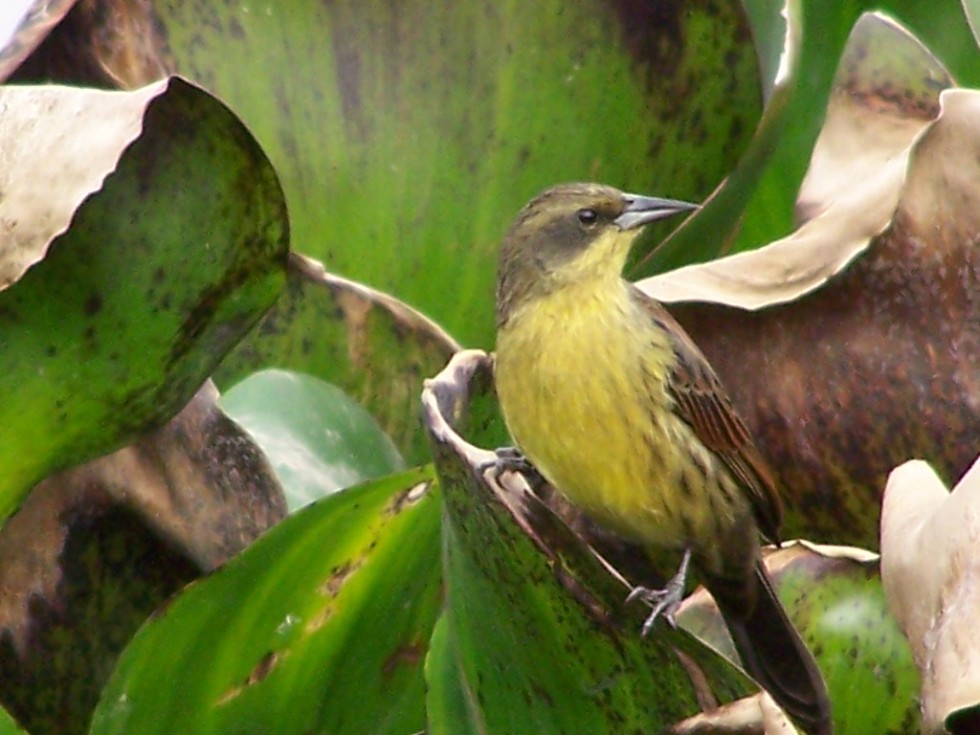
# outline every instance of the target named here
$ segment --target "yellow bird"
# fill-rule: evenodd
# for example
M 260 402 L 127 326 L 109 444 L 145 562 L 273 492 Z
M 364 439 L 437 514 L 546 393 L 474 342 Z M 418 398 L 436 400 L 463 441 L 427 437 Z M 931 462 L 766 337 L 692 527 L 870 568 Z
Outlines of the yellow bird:
M 829 735 L 833 731 L 826 687 L 815 662 L 776 597 L 760 559 L 758 531 L 777 543 L 781 509 L 772 475 L 710 365 L 695 344 L 662 306 L 621 277 L 633 241 L 644 224 L 696 208 L 684 202 L 629 194 L 599 184 L 566 184 L 547 190 L 525 206 L 505 236 L 500 255 L 497 290 L 496 389 L 506 423 L 517 448 L 547 480 L 600 525 L 623 538 L 648 547 L 684 550 L 682 566 L 663 590 L 635 589 L 629 598 L 642 597 L 654 606 L 642 630 L 647 634 L 661 613 L 670 621 L 683 596 L 688 563 L 691 559 L 718 604 L 746 669 L 809 735 Z

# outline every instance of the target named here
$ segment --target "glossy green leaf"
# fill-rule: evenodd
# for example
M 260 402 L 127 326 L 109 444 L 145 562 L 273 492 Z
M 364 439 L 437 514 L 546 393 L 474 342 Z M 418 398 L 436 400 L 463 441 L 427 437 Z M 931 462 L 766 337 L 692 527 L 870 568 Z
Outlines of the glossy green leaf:
M 91 735 L 130 734 L 275 733 L 279 735 L 302 735 L 312 732 L 406 735 L 424 728 L 423 660 L 441 603 L 438 551 L 440 504 L 427 470 L 415 470 L 332 495 L 290 516 L 215 574 L 187 589 L 142 629 L 127 648 L 95 714 Z
M 222 362 L 214 377 L 220 387 L 229 388 L 255 371 L 265 368 L 282 368 L 306 373 L 338 386 L 368 409 L 410 463 L 421 464 L 429 461 L 429 448 L 419 420 L 418 399 L 424 379 L 440 370 L 459 346 L 441 327 L 393 297 L 326 272 L 319 263 L 294 253 L 290 256 L 287 285 L 275 304 Z
M 782 594 L 808 601 L 810 622 L 801 616 L 801 628 L 809 631 L 808 641 L 815 651 L 828 682 L 839 732 L 851 735 L 875 735 L 888 732 L 916 732 L 919 715 L 918 700 L 919 678 L 909 647 L 888 608 L 875 563 L 865 568 L 823 579 L 815 590 L 807 574 L 800 574 L 785 580 Z
M 26 731 L 20 728 L 10 715 L 2 708 L 0 708 L 0 735 L 27 735 Z
M 918 732 L 919 716 L 917 701 L 919 678 L 910 648 L 888 608 L 878 573 L 878 555 L 849 547 L 812 547 L 791 543 L 765 557 L 780 598 L 817 661 L 825 677 L 832 704 L 836 732 L 852 735 Z M 677 622 L 732 660 L 737 660 L 731 640 L 713 600 L 701 589 L 685 602 Z
M 429 685 L 427 691 L 428 735 L 478 735 L 486 731 L 473 700 L 473 692 L 466 689 L 460 672 L 455 643 L 450 640 L 450 625 L 444 613 L 436 623 L 429 646 L 425 667 L 425 677 Z
M 601 180 L 628 189 L 701 200 L 730 171 L 754 130 L 761 104 L 755 51 L 739 4 L 698 1 L 685 4 L 547 1 L 503 4 L 482 0 L 395 3 L 387 0 L 216 2 L 161 0 L 155 5 L 176 69 L 215 90 L 243 116 L 277 165 L 290 203 L 295 249 L 322 260 L 328 269 L 396 295 L 434 318 L 465 344 L 490 344 L 493 325 L 493 275 L 500 236 L 521 206 L 541 189 L 564 180 Z
M 338 388 L 308 375 L 278 370 L 265 370 L 254 374 L 229 390 L 220 398 L 220 405 L 227 414 L 245 428 L 270 460 L 282 484 L 292 511 L 335 491 L 404 469 L 404 462 L 395 447 L 368 412 Z
M 614 577 L 569 529 L 545 506 L 503 479 L 499 482 L 480 472 L 480 462 L 492 456 L 464 442 L 446 422 L 464 412 L 471 390 L 482 384 L 488 365 L 481 353 L 467 352 L 456 357 L 443 374 L 429 383 L 423 401 L 446 503 L 443 548 L 447 602 L 445 616 L 428 668 L 428 731 L 432 733 L 612 733 L 656 731 L 699 710 L 700 695 L 726 700 L 752 690 L 743 677 L 724 661 L 684 632 L 661 624 L 647 640 L 638 635 L 645 611 L 641 606 L 623 607 L 628 586 Z M 690 677 L 691 669 L 700 669 L 702 677 Z
M 0 123 L 0 141 L 8 140 L 2 216 L 12 230 L 4 241 L 2 279 L 11 284 L 0 295 L 0 390 L 6 397 L 0 409 L 0 519 L 12 511 L 32 485 L 55 470 L 109 452 L 168 420 L 185 405 L 228 349 L 272 303 L 282 286 L 288 241 L 285 206 L 275 173 L 250 134 L 229 110 L 203 90 L 175 78 L 132 93 L 111 93 L 55 87 L 5 87 L 0 94 L 5 113 Z
M 980 44 L 980 1 L 976 0 L 961 0 L 964 11 L 971 31 L 977 43 Z

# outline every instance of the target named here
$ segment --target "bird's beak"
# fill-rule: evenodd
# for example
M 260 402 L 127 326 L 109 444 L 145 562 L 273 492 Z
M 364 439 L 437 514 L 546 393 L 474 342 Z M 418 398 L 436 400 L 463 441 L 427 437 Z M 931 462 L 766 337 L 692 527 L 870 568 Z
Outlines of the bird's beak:
M 639 227 L 660 219 L 666 218 L 679 213 L 691 211 L 698 208 L 698 205 L 683 201 L 630 194 L 623 194 L 626 206 L 622 214 L 613 221 L 622 230 L 627 230 Z

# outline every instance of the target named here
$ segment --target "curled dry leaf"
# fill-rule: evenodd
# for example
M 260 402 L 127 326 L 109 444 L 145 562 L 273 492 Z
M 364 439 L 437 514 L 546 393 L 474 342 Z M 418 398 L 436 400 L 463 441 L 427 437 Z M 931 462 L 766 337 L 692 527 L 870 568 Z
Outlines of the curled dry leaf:
M 791 235 L 761 248 L 707 263 L 681 268 L 643 281 L 639 285 L 662 302 L 700 301 L 753 310 L 790 302 L 820 287 L 868 247 L 872 238 L 885 230 L 894 215 L 905 176 L 912 143 L 937 116 L 939 92 L 954 83 L 940 63 L 907 30 L 877 13 L 865 13 L 855 25 L 836 75 L 823 128 L 816 144 L 796 206 L 804 225 Z
M 639 284 L 649 293 L 667 303 L 715 367 L 763 449 L 782 477 L 788 508 L 786 534 L 868 546 L 877 544 L 875 520 L 883 479 L 890 468 L 911 456 L 927 456 L 951 474 L 961 474 L 971 459 L 980 430 L 980 301 L 975 297 L 980 279 L 980 189 L 980 92 L 941 89 L 951 83 L 941 66 L 893 22 L 868 14 L 857 25 L 839 71 L 827 119 L 800 201 L 806 221 L 794 235 L 753 252 L 665 274 Z
M 785 714 L 765 691 L 707 712 L 701 713 L 678 723 L 664 732 L 670 735 L 799 735 L 799 732 Z
M 980 565 L 975 549 L 980 532 L 980 459 L 950 492 L 928 463 L 913 459 L 891 472 L 885 490 L 881 523 L 881 575 L 889 604 L 911 645 L 922 679 L 921 701 L 924 733 L 975 733 L 980 720 Z
M 120 451 L 43 480 L 0 532 L 0 679 L 5 682 L 0 698 L 27 725 L 72 713 L 72 721 L 84 722 L 118 653 L 151 610 L 191 579 L 224 563 L 285 515 L 285 499 L 267 460 L 249 436 L 216 407 L 217 391 L 209 381 L 171 422 Z M 53 695 L 59 700 L 53 709 L 47 699 Z
M 5 289 L 20 279 L 30 266 L 43 259 L 53 240 L 68 228 L 77 209 L 86 198 L 101 187 L 105 178 L 115 170 L 126 148 L 141 134 L 147 107 L 166 90 L 166 83 L 158 83 L 128 94 L 99 93 L 91 90 L 62 87 L 5 87 L 0 90 L 0 107 L 3 111 L 3 124 L 0 134 L 3 142 L 4 164 L 0 169 L 0 289 Z

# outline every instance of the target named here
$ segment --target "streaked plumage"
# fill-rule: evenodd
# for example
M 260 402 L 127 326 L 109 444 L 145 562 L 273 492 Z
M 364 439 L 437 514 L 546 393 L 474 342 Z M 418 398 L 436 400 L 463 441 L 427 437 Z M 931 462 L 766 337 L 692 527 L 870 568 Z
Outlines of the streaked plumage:
M 759 559 L 758 530 L 777 542 L 781 511 L 774 479 L 711 367 L 689 337 L 661 305 L 621 278 L 621 272 L 638 227 L 651 220 L 683 210 L 683 203 L 642 198 L 596 184 L 573 184 L 553 188 L 526 205 L 505 238 L 501 253 L 497 295 L 496 387 L 506 421 L 518 448 L 552 484 L 600 524 L 627 539 L 648 546 L 690 550 L 697 569 L 722 610 L 747 669 L 809 734 L 832 733 L 825 687 L 815 664 L 775 597 Z

